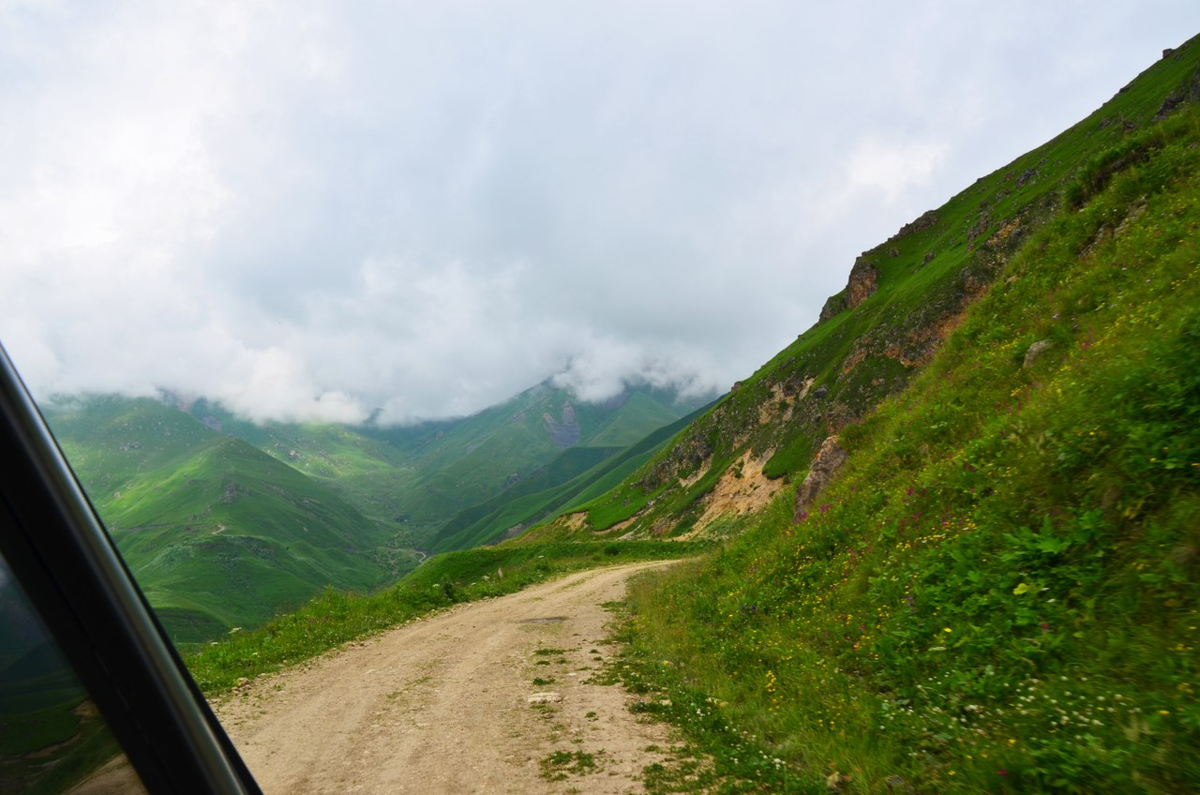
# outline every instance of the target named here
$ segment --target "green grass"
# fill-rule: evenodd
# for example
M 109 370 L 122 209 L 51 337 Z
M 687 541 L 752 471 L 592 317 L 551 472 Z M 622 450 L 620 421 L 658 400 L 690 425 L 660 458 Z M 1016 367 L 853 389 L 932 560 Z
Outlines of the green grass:
M 294 612 L 278 616 L 259 629 L 236 633 L 208 646 L 197 646 L 186 657 L 186 662 L 198 684 L 209 694 L 227 689 L 243 677 L 251 678 L 311 659 L 343 643 L 372 635 L 418 616 L 452 604 L 513 593 L 525 587 L 583 569 L 644 560 L 672 559 L 698 553 L 704 546 L 687 543 L 666 544 L 645 542 L 629 544 L 603 543 L 554 543 L 472 549 L 435 556 L 400 582 L 371 595 L 329 590 Z
M 577 446 L 564 451 L 543 468 L 492 498 L 462 511 L 444 524 L 435 538 L 433 548 L 438 551 L 464 549 L 501 540 L 508 529 L 544 515 L 582 486 L 573 482 L 581 477 L 585 483 L 591 477 L 588 473 L 604 465 L 607 460 L 623 452 L 621 447 Z
M 416 564 L 384 553 L 392 530 L 369 520 L 335 493 L 239 439 L 212 432 L 191 416 L 151 399 L 94 398 L 48 410 L 47 416 L 72 464 L 124 557 L 166 627 L 177 641 L 186 642 L 216 637 L 233 627 L 259 625 L 286 607 L 306 601 L 329 584 L 346 589 L 374 589 Z
M 1187 84 L 1200 64 L 1200 48 L 1191 42 L 1160 61 L 1094 114 L 1041 147 L 981 179 L 934 211 L 936 223 L 895 237 L 863 254 L 879 271 L 877 291 L 858 307 L 844 310 L 802 334 L 621 485 L 588 503 L 589 524 L 596 529 L 634 518 L 629 530 L 637 537 L 686 531 L 692 494 L 679 498 L 686 482 L 704 469 L 722 470 L 748 450 L 757 455 L 773 453 L 764 470 L 767 477 L 802 480 L 814 453 L 827 436 L 867 416 L 885 397 L 900 393 L 929 362 L 939 345 L 960 321 L 964 310 L 987 291 L 1015 255 L 1054 217 L 1065 196 L 1074 201 L 1106 184 L 1107 174 L 1134 150 L 1155 149 L 1156 114 L 1164 98 Z M 1107 166 L 1096 161 L 1109 157 Z
M 1200 564 L 1200 112 L 1190 107 L 1120 146 L 1146 153 L 1136 158 L 1097 157 L 1078 173 L 1080 204 L 1057 213 L 1011 259 L 926 368 L 903 390 L 841 435 L 851 463 L 797 523 L 787 494 L 759 516 L 743 521 L 744 534 L 701 562 L 647 578 L 633 589 L 622 676 L 645 690 L 664 693 L 671 707 L 652 700 L 645 709 L 677 723 L 701 752 L 711 755 L 722 791 L 818 791 L 832 771 L 850 776 L 842 792 L 883 792 L 886 778 L 898 775 L 921 792 L 1184 792 L 1200 787 L 1200 706 L 1196 702 Z M 1039 339 L 1054 345 L 1026 368 L 1025 353 Z
M 599 772 L 604 769 L 603 761 L 605 755 L 603 751 L 595 753 L 579 751 L 555 751 L 540 760 L 541 776 L 549 781 L 559 781 L 568 779 L 570 775 L 583 776 Z
M 555 460 L 563 450 L 553 439 L 545 416 L 560 424 L 564 418 L 564 405 L 570 403 L 578 429 L 577 446 L 624 447 L 692 409 L 672 393 L 645 387 L 632 387 L 625 400 L 616 400 L 608 404 L 586 404 L 575 399 L 565 390 L 546 382 L 448 427 L 412 446 L 411 464 L 418 473 L 399 502 L 401 514 L 413 519 L 442 522 L 464 510 L 497 497 L 514 483 L 532 476 Z

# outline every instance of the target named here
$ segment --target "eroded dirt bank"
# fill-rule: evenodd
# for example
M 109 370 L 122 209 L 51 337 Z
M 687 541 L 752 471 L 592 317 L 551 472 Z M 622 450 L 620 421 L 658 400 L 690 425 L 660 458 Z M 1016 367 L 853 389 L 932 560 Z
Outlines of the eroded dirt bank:
M 663 759 L 661 754 L 645 750 L 649 745 L 667 747 L 666 728 L 639 722 L 626 706 L 630 698 L 620 687 L 591 682 L 612 649 L 602 643 L 610 614 L 600 605 L 623 597 L 626 580 L 637 571 L 666 564 L 655 562 L 583 572 L 498 599 L 464 605 L 347 648 L 335 655 L 256 682 L 216 701 L 214 708 L 266 793 L 624 793 L 641 791 L 640 776 L 643 766 Z M 565 780 L 547 780 L 547 765 L 557 761 Z

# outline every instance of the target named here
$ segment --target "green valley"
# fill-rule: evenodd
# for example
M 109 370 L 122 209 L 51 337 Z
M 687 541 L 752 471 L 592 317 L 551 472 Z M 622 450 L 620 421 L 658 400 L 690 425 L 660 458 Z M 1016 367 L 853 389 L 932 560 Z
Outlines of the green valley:
M 193 642 L 260 625 L 280 612 L 302 604 L 327 587 L 368 592 L 414 569 L 426 553 L 494 543 L 562 507 L 586 487 L 667 441 L 682 415 L 696 406 L 666 391 L 635 387 L 602 404 L 584 404 L 547 382 L 472 417 L 394 428 L 247 422 L 205 400 L 184 401 L 169 395 L 162 400 L 99 396 L 64 399 L 46 406 L 47 418 L 115 540 L 168 630 L 177 641 Z
M 188 415 L 155 400 L 97 397 L 62 404 L 46 412 L 50 423 L 120 549 L 166 627 L 177 641 L 203 640 L 239 627 L 262 623 L 284 607 L 298 605 L 328 585 L 360 589 L 376 588 L 416 561 L 389 560 L 379 552 L 390 536 L 390 528 L 375 524 L 334 493 L 240 440 L 215 433 Z
M 683 399 L 671 391 L 636 385 L 600 404 L 577 401 L 568 391 L 547 381 L 474 415 L 407 426 L 344 426 L 276 423 L 253 424 L 203 400 L 178 404 L 211 427 L 238 437 L 336 491 L 375 521 L 391 524 L 410 546 L 441 551 L 495 542 L 516 525 L 544 516 L 547 510 L 515 511 L 515 521 L 455 540 L 463 513 L 477 517 L 485 505 L 493 506 L 559 486 L 564 473 L 575 476 L 628 449 L 712 399 Z M 552 493 L 535 502 L 558 505 Z

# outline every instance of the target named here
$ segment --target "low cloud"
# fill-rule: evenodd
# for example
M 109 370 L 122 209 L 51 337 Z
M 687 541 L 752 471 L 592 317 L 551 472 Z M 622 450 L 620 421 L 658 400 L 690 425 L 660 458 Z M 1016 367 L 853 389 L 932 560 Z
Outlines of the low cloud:
M 887 202 L 894 202 L 917 187 L 924 187 L 929 185 L 938 168 L 945 159 L 950 146 L 944 141 L 920 141 L 908 143 L 888 142 L 871 139 L 859 144 L 852 152 L 848 160 L 846 179 L 849 191 L 866 190 L 879 192 Z
M 935 2 L 818 10 L 772 1 L 736 9 L 718 4 L 616 3 L 586 8 L 539 2 L 442 4 L 404 3 L 379 9 L 305 0 L 279 7 L 256 3 L 9 4 L 0 11 L 0 144 L 0 338 L 37 394 L 114 391 L 149 396 L 162 389 L 216 399 L 251 419 L 358 421 L 378 410 L 391 423 L 474 412 L 552 376 L 585 399 L 601 399 L 633 381 L 720 391 L 752 372 L 814 321 L 825 298 L 842 287 L 854 256 L 982 175 L 1053 135 L 1094 108 L 1200 21 L 1200 9 L 1185 1 L 1045 5 L 968 3 L 948 14 Z

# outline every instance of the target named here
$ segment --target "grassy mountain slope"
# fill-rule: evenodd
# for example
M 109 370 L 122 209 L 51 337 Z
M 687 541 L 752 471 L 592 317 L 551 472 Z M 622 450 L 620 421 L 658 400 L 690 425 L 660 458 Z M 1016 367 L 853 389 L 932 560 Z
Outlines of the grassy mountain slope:
M 700 405 L 680 398 L 671 391 L 639 386 L 599 404 L 582 403 L 548 381 L 470 417 L 401 427 L 308 425 L 271 422 L 260 425 L 241 420 L 219 406 L 200 400 L 178 403 L 207 425 L 245 440 L 283 462 L 324 483 L 377 523 L 389 524 L 406 545 L 444 550 L 495 541 L 508 527 L 546 515 L 545 511 L 514 509 L 517 519 L 501 528 L 462 534 L 459 522 L 449 532 L 441 527 L 449 518 L 465 512 L 478 520 L 485 504 L 489 513 L 508 500 L 528 497 L 536 488 L 523 485 L 531 477 L 544 486 L 557 487 L 562 480 L 555 471 L 579 472 L 575 456 L 566 455 L 561 464 L 554 463 L 559 456 L 579 448 L 608 448 L 610 453 L 627 447 Z M 594 463 L 599 460 L 594 451 L 582 455 Z M 446 542 L 448 536 L 458 534 L 458 540 Z
M 628 530 L 643 536 L 687 532 L 707 507 L 707 498 L 719 484 L 748 474 L 789 481 L 802 479 L 823 439 L 868 414 L 884 398 L 905 389 L 962 319 L 965 309 L 987 291 L 1011 260 L 1056 214 L 1067 192 L 1097 153 L 1118 147 L 1157 125 L 1156 117 L 1165 106 L 1200 92 L 1194 77 L 1197 66 L 1195 47 L 1190 45 L 1159 62 L 1090 117 L 1044 145 L 980 180 L 939 208 L 923 215 L 857 259 L 846 290 L 830 299 L 818 323 L 732 391 L 718 406 L 621 486 L 587 506 L 587 528 L 595 532 L 632 520 Z M 565 536 L 573 525 L 562 523 L 537 531 L 542 539 Z M 764 462 L 751 473 L 733 465 L 747 460 Z
M 442 520 L 497 495 L 547 466 L 563 451 L 574 446 L 620 447 L 632 443 L 692 409 L 676 403 L 674 395 L 655 394 L 647 388 L 633 388 L 609 401 L 595 405 L 575 400 L 567 390 L 544 383 L 486 410 L 424 442 L 414 461 L 424 473 L 404 500 L 404 513 L 414 521 Z
M 420 471 L 413 461 L 422 433 L 434 434 L 446 424 L 437 424 L 421 432 L 395 433 L 388 438 L 378 438 L 360 428 L 329 424 L 307 424 L 272 422 L 254 423 L 240 418 L 219 405 L 200 399 L 175 402 L 209 427 L 243 440 L 331 489 L 377 524 L 390 527 L 401 543 L 410 546 L 423 546 L 428 536 L 400 521 L 403 511 L 402 498 L 419 481 Z
M 828 792 L 1193 792 L 1200 788 L 1200 706 L 1196 699 L 1200 564 L 1200 48 L 1195 39 L 1147 71 L 1097 114 L 938 209 L 939 224 L 896 245 L 936 250 L 924 268 L 881 266 L 877 293 L 810 330 L 617 493 L 619 499 L 654 493 L 687 516 L 692 507 L 660 476 L 688 470 L 675 453 L 705 443 L 716 462 L 739 444 L 774 446 L 778 470 L 802 475 L 817 437 L 837 429 L 849 460 L 811 506 L 796 506 L 788 488 L 764 512 L 738 521 L 742 533 L 699 563 L 644 583 L 630 598 L 636 618 L 624 631 L 633 646 L 621 672 L 638 692 L 654 692 L 639 708 L 676 722 L 711 762 L 649 772 L 649 786 L 665 792 L 711 785 L 725 791 Z M 966 311 L 958 310 L 962 270 L 934 268 L 947 253 L 972 274 L 993 273 Z M 935 306 L 949 298 L 949 321 L 930 337 L 906 319 L 921 312 L 921 289 Z M 956 236 L 985 200 L 994 217 L 969 252 Z M 1036 168 L 1048 187 L 1030 204 L 1006 176 Z M 1000 255 L 994 239 L 1018 214 L 1026 231 Z M 808 427 L 809 438 L 770 428 Z M 914 350 L 911 368 L 891 349 Z
M 441 527 L 431 548 L 436 552 L 464 549 L 496 541 L 521 529 L 522 519 L 530 515 L 540 516 L 548 500 L 556 499 L 564 485 L 604 464 L 607 459 L 622 452 L 622 447 L 580 447 L 565 450 L 545 467 L 491 499 L 461 511 Z
M 371 522 L 334 493 L 240 440 L 213 432 L 192 417 L 153 400 L 106 397 L 78 401 L 47 410 L 47 418 L 112 535 L 163 622 L 177 640 L 198 640 L 225 631 L 231 626 L 260 624 L 285 606 L 301 603 L 326 586 L 363 589 L 378 586 L 395 573 L 384 566 L 377 549 L 387 540 L 390 531 Z
M 530 525 L 549 516 L 566 512 L 597 494 L 605 492 L 633 472 L 676 434 L 702 413 L 702 409 L 661 427 L 625 447 L 580 446 L 565 451 L 541 470 L 493 498 L 461 512 L 442 526 L 432 548 L 440 552 L 494 543 L 517 534 Z M 596 436 L 596 440 L 625 441 L 630 429 L 644 427 L 626 422 L 624 415 L 615 414 Z
M 609 415 L 589 438 L 588 444 L 592 446 L 625 448 L 636 444 L 653 431 L 677 420 L 681 415 L 677 409 L 660 402 L 649 395 L 641 392 L 633 392 L 619 410 Z

